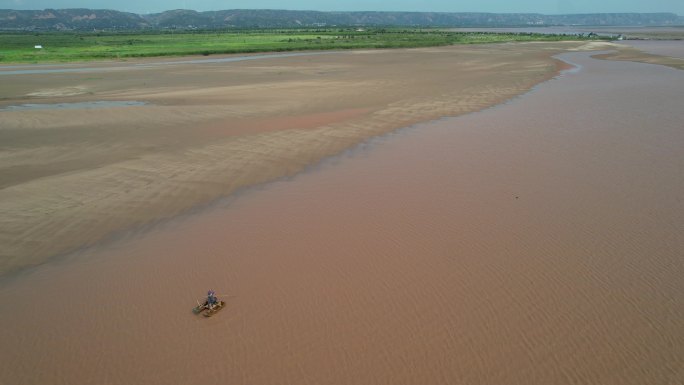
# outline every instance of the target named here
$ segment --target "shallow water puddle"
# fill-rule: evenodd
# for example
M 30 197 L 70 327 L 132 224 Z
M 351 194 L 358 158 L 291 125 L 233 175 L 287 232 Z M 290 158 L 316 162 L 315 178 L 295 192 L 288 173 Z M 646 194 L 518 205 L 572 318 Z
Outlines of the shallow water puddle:
M 90 102 L 60 103 L 38 104 L 25 104 L 0 107 L 0 111 L 14 111 L 37 110 L 86 109 L 95 109 L 117 107 L 141 106 L 149 103 L 138 101 L 92 101 Z

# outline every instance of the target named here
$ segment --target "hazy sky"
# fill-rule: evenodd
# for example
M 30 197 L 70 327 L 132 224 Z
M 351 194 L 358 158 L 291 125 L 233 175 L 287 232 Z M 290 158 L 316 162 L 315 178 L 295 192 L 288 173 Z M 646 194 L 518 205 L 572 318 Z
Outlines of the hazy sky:
M 0 0 L 0 9 L 84 8 L 111 9 L 140 13 L 153 12 L 179 8 L 201 10 L 244 9 L 255 9 L 259 8 L 334 11 L 352 11 L 356 10 L 385 11 L 426 11 L 449 12 L 527 12 L 551 14 L 564 13 L 627 12 L 673 12 L 684 16 L 684 0 L 516 0 L 484 0 L 474 1 L 436 0 L 338 0 L 334 1 L 324 0 L 250 0 L 246 1 L 226 0 Z

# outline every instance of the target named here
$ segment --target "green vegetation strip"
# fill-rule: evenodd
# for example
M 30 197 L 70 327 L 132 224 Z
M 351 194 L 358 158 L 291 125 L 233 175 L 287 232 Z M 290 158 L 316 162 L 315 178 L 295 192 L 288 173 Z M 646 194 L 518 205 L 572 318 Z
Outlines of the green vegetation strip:
M 0 33 L 0 63 L 66 62 L 137 57 L 151 57 L 285 51 L 376 48 L 403 48 L 470 44 L 530 41 L 593 40 L 599 38 L 595 36 L 556 35 L 525 33 L 501 33 L 459 32 L 425 29 L 344 29 L 333 29 L 239 30 L 219 31 L 159 31 L 143 33 L 102 32 L 84 33 L 69 32 L 51 33 Z

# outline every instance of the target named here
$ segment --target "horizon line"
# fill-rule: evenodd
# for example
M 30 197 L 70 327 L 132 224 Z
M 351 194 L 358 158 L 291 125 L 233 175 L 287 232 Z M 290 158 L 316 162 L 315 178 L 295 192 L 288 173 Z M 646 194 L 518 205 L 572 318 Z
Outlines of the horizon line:
M 367 13 L 371 12 L 384 13 L 411 13 L 456 14 L 502 14 L 513 15 L 522 14 L 552 16 L 579 15 L 596 15 L 619 14 L 672 14 L 680 17 L 684 17 L 684 15 L 669 11 L 645 12 L 635 12 L 631 11 L 621 12 L 590 12 L 568 13 L 552 13 L 530 12 L 493 12 L 471 11 L 404 11 L 382 10 L 365 10 L 343 11 L 326 11 L 310 9 L 289 9 L 267 8 L 233 8 L 210 10 L 199 10 L 187 8 L 180 8 L 168 9 L 161 11 L 152 11 L 140 12 L 120 10 L 109 8 L 92 8 L 77 7 L 73 8 L 54 8 L 32 9 L 16 9 L 12 8 L 0 9 L 4 11 L 37 11 L 60 10 L 80 10 L 78 9 L 91 10 L 112 11 L 142 15 L 143 14 L 151 14 L 168 12 L 173 11 L 191 11 L 200 13 L 207 12 L 236 11 L 281 11 L 304 12 L 335 13 Z

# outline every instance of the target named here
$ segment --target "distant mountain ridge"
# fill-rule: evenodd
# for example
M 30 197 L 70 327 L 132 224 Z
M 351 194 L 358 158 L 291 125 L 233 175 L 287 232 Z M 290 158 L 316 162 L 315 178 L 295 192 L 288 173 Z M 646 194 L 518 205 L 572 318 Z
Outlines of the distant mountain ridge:
M 83 9 L 47 9 L 43 10 L 0 10 L 0 30 L 48 31 L 55 30 L 73 30 L 77 31 L 98 30 L 188 29 L 254 28 L 319 27 L 344 26 L 388 26 L 411 27 L 491 27 L 573 25 L 610 26 L 639 26 L 648 25 L 655 26 L 680 25 L 684 24 L 684 17 L 671 13 L 611 13 L 589 14 L 548 15 L 525 13 L 471 13 L 417 12 L 335 12 L 272 10 L 230 10 L 201 12 L 190 10 L 172 10 L 154 14 L 145 15 L 109 10 Z

